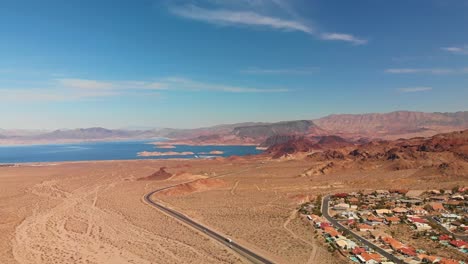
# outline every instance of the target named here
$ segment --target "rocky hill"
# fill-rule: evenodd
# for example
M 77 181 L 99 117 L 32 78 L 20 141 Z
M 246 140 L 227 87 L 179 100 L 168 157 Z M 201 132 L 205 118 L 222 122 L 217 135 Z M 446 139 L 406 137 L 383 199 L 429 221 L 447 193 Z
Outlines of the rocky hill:
M 426 138 L 420 137 L 409 139 L 402 139 L 390 141 L 375 140 L 364 144 L 351 147 L 334 148 L 316 152 L 307 156 L 309 160 L 319 162 L 332 162 L 334 167 L 347 166 L 360 166 L 362 169 L 385 166 L 391 170 L 414 169 L 431 169 L 441 174 L 461 175 L 468 176 L 468 130 L 440 134 Z
M 449 131 L 460 130 L 468 128 L 468 112 L 444 113 L 432 113 L 401 111 L 386 113 L 382 114 L 378 113 L 364 114 L 350 114 L 330 115 L 313 121 L 323 129 L 338 134 L 353 136 L 379 138 L 392 138 L 418 136 L 428 136 Z
M 333 149 L 349 147 L 354 146 L 354 144 L 338 136 L 330 135 L 332 136 L 321 136 L 309 138 L 302 136 L 295 136 L 286 141 L 271 146 L 264 152 L 270 155 L 274 158 L 278 158 L 286 156 L 297 153 Z M 286 139 L 289 137 L 280 137 Z
M 271 123 L 258 123 L 252 122 L 221 125 L 209 127 L 190 129 L 176 129 L 168 128 L 145 130 L 121 130 L 107 129 L 98 127 L 88 128 L 57 130 L 49 132 L 40 131 L 0 130 L 0 144 L 67 142 L 127 139 L 148 139 L 160 137 L 169 138 L 173 143 L 194 144 L 259 144 L 263 147 L 267 147 L 304 137 L 316 143 L 345 146 L 348 142 L 338 142 L 336 138 L 323 138 L 324 142 L 315 142 L 319 137 L 335 135 L 352 142 L 366 142 L 376 139 L 387 139 L 410 138 L 420 136 L 427 137 L 440 133 L 468 129 L 468 112 L 442 113 L 430 113 L 401 111 L 383 114 L 357 114 L 332 115 L 314 120 L 302 120 Z
M 78 129 L 66 130 L 56 130 L 52 132 L 34 136 L 31 138 L 56 140 L 65 139 L 79 139 L 88 140 L 99 139 L 122 138 L 126 138 L 133 137 L 137 136 L 140 132 L 136 131 L 114 130 L 107 129 L 98 127 L 91 128 L 87 128 L 83 129 L 83 128 Z

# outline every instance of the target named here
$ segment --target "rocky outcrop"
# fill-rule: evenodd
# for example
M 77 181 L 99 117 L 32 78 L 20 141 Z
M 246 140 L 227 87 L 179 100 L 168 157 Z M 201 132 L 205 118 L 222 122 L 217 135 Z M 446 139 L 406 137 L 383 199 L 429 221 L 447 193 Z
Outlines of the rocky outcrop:
M 271 155 L 273 159 L 275 159 L 289 155 L 301 152 L 308 152 L 314 148 L 315 144 L 315 143 L 303 137 L 299 138 L 296 138 L 283 143 L 272 146 L 265 151 L 265 153 Z
M 170 178 L 171 176 L 172 178 L 172 174 L 166 171 L 166 167 L 161 167 L 159 170 L 152 174 L 148 176 L 137 179 L 140 181 L 147 180 L 165 180 Z

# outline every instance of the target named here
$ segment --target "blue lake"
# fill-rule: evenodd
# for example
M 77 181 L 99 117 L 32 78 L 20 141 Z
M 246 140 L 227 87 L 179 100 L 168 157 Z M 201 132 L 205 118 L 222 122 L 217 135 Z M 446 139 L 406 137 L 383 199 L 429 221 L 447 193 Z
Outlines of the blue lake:
M 128 141 L 106 142 L 95 142 L 62 144 L 38 145 L 12 146 L 0 146 L 0 163 L 48 162 L 71 161 L 106 160 L 154 159 L 183 158 L 200 158 L 236 156 L 241 156 L 261 153 L 253 146 L 203 146 L 175 145 L 175 148 L 169 149 L 159 148 L 149 143 L 153 141 Z M 195 155 L 171 156 L 141 157 L 136 154 L 143 151 L 154 152 L 193 152 Z M 224 153 L 219 155 L 206 154 L 212 151 L 221 151 Z

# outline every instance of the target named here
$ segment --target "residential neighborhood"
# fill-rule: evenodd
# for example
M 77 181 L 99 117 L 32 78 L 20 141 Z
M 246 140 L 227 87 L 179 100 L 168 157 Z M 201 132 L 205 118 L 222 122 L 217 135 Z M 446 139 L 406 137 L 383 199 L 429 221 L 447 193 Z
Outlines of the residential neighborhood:
M 468 188 L 455 187 L 450 190 L 365 190 L 357 192 L 331 194 L 324 197 L 321 203 L 317 202 L 303 206 L 301 212 L 306 214 L 316 232 L 322 235 L 330 250 L 337 251 L 344 257 L 348 258 L 350 262 L 371 264 L 384 263 L 408 263 L 413 264 L 422 263 L 457 264 L 468 263 Z

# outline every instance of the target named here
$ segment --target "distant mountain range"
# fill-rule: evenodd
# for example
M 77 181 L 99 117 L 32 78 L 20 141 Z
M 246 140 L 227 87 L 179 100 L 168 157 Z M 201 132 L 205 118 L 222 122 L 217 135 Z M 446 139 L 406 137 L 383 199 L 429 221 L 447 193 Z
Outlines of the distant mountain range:
M 222 125 L 210 127 L 191 129 L 180 129 L 162 128 L 147 130 L 106 129 L 101 127 L 73 129 L 64 129 L 46 132 L 42 131 L 10 130 L 0 130 L 0 144 L 10 144 L 64 142 L 111 140 L 149 139 L 161 137 L 169 138 L 173 143 L 200 144 L 261 144 L 266 147 L 287 141 L 296 136 L 311 138 L 332 135 L 336 135 L 351 141 L 363 140 L 363 138 L 372 139 L 387 139 L 408 138 L 418 136 L 430 136 L 440 133 L 468 129 L 468 111 L 451 113 L 433 113 L 400 111 L 382 114 L 348 114 L 332 115 L 313 120 L 302 120 L 271 123 L 257 123 L 253 122 Z

